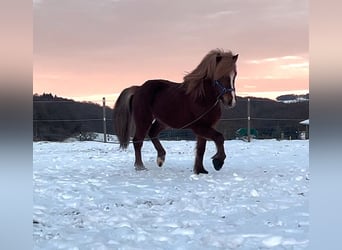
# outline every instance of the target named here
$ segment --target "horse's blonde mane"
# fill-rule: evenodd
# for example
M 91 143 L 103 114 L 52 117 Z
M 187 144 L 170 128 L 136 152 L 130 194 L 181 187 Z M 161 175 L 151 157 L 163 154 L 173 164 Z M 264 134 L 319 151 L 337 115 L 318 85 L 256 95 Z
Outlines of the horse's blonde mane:
M 184 76 L 184 85 L 186 85 L 186 93 L 191 94 L 196 98 L 204 95 L 204 88 L 203 84 L 205 79 L 209 79 L 213 81 L 218 79 L 225 75 L 229 74 L 230 71 L 233 64 L 233 55 L 231 51 L 226 52 L 220 49 L 216 49 L 210 51 L 202 60 L 198 66 L 191 72 Z M 225 64 L 221 67 L 217 67 L 217 62 L 218 58 L 223 63 Z

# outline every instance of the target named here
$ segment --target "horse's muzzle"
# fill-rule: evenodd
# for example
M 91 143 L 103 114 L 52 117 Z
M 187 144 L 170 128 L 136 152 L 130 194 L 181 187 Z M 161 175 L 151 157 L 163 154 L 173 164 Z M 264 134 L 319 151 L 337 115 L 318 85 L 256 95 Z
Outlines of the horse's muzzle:
M 236 100 L 235 99 L 232 95 L 228 94 L 226 94 L 221 97 L 221 100 L 225 108 L 228 109 L 234 108 L 236 104 Z

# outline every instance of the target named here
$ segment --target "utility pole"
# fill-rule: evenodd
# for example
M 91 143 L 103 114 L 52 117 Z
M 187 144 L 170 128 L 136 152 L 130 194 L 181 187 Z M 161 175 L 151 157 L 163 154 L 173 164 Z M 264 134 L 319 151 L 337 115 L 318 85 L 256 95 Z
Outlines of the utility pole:
M 248 98 L 247 107 L 248 122 L 247 127 L 247 134 L 248 142 L 252 141 L 251 140 L 250 127 L 250 98 Z
M 106 125 L 106 114 L 105 101 L 105 97 L 103 97 L 103 129 L 104 143 L 108 142 L 107 141 Z

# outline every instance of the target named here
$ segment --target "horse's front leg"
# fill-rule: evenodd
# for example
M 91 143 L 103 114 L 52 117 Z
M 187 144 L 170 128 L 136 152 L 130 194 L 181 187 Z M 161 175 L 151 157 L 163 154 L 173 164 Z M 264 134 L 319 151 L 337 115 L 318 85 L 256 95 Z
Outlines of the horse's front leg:
M 205 150 L 207 140 L 205 138 L 198 136 L 197 137 L 197 146 L 195 163 L 194 168 L 193 170 L 195 174 L 201 174 L 199 173 L 208 174 L 208 171 L 204 168 L 203 163 L 203 158 Z
M 223 135 L 214 129 L 212 128 L 193 128 L 194 132 L 199 135 L 203 137 L 214 141 L 217 149 L 217 153 L 212 157 L 214 167 L 217 171 L 221 169 L 224 163 L 224 161 L 226 157 L 226 155 L 224 151 L 224 139 Z

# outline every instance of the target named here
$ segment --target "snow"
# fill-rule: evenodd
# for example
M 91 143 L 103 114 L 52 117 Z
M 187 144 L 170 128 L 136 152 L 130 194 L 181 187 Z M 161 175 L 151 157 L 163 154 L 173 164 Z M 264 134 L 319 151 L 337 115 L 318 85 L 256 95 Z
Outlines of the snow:
M 253 140 L 249 143 L 238 140 L 224 141 L 227 157 L 225 164 L 220 171 L 216 171 L 211 165 L 211 157 L 215 152 L 214 142 L 208 142 L 204 159 L 204 163 L 209 175 L 194 175 L 192 171 L 196 141 L 161 141 L 167 152 L 165 165 L 161 168 L 156 165 L 156 153 L 151 142 L 145 141 L 143 148 L 143 158 L 148 171 L 134 171 L 134 151 L 131 143 L 126 151 L 120 150 L 117 143 L 84 142 L 74 141 L 61 143 L 53 142 L 33 142 L 33 177 L 34 185 L 33 204 L 33 231 L 34 249 L 277 249 L 307 249 L 309 244 L 308 236 L 309 226 L 308 198 L 309 192 L 309 140 Z

